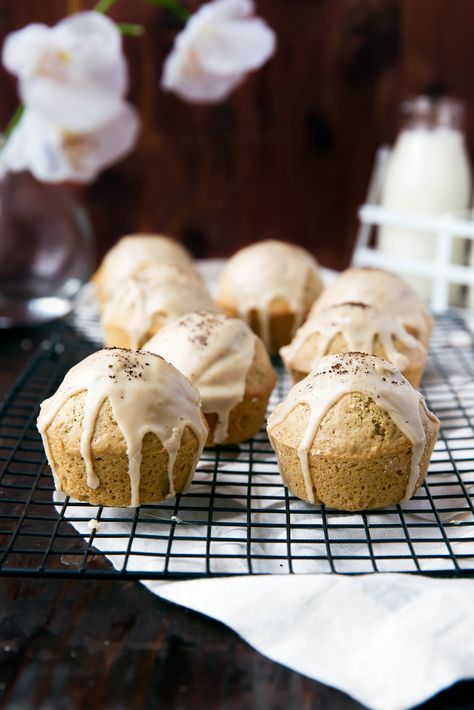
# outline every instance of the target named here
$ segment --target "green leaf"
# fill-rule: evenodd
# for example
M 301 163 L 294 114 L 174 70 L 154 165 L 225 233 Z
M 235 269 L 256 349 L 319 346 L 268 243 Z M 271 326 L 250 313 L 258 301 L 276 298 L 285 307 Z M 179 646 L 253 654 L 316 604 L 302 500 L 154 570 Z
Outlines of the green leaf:
M 162 7 L 170 11 L 180 20 L 185 23 L 189 17 L 191 13 L 183 6 L 176 0 L 145 0 L 150 4 L 156 6 Z

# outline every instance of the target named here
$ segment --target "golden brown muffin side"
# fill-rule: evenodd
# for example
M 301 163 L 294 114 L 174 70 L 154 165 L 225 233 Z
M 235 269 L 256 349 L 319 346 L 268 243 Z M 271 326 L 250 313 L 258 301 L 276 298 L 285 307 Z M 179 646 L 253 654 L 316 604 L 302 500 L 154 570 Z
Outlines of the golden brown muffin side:
M 126 442 L 115 421 L 110 402 L 105 400 L 99 411 L 95 425 L 91 447 L 94 470 L 100 482 L 96 489 L 88 488 L 84 461 L 80 452 L 80 440 L 83 427 L 85 391 L 68 399 L 54 418 L 46 432 L 53 460 L 54 467 L 64 492 L 73 497 L 95 505 L 118 506 L 129 506 L 131 502 L 131 492 Z M 140 503 L 151 503 L 165 499 L 169 492 L 168 468 L 168 453 L 154 433 L 147 433 L 143 438 L 140 474 Z M 176 492 L 182 491 L 188 479 L 198 448 L 198 442 L 190 427 L 185 427 L 174 467 L 173 476 Z
M 378 508 L 399 503 L 404 497 L 410 475 L 412 456 L 412 444 L 393 422 L 388 413 L 367 396 L 356 392 L 344 396 L 329 410 L 322 420 L 310 450 L 308 459 L 311 478 L 317 500 L 331 508 L 352 511 Z M 280 464 L 286 484 L 301 499 L 308 501 L 305 483 L 297 451 L 310 416 L 308 405 L 299 404 L 271 434 L 277 445 Z M 440 426 L 428 417 L 420 403 L 420 409 L 426 442 L 415 491 L 425 478 L 433 446 Z

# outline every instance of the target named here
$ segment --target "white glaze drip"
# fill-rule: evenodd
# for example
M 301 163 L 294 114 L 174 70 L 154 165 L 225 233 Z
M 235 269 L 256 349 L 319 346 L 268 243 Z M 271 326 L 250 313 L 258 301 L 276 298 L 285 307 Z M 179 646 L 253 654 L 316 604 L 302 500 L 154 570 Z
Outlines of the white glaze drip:
M 426 440 L 420 409 L 420 404 L 430 419 L 439 421 L 427 408 L 422 395 L 413 388 L 393 364 L 371 355 L 356 353 L 345 353 L 326 356 L 321 361 L 318 368 L 293 387 L 284 401 L 278 405 L 269 418 L 268 423 L 268 432 L 273 448 L 276 449 L 272 432 L 285 421 L 289 414 L 300 404 L 308 405 L 310 411 L 308 423 L 298 448 L 298 454 L 304 478 L 307 497 L 310 502 L 315 502 L 314 489 L 309 466 L 309 454 L 321 422 L 329 410 L 344 396 L 353 393 L 360 393 L 369 397 L 388 414 L 394 423 L 412 444 L 411 468 L 403 501 L 408 500 L 413 494 L 418 478 Z
M 368 268 L 350 268 L 340 274 L 336 280 L 323 292 L 314 305 L 310 315 L 326 307 L 349 302 L 362 302 L 376 307 L 379 311 L 391 314 L 398 319 L 403 326 L 416 330 L 418 338 L 426 343 L 429 336 L 429 326 L 431 319 L 422 302 L 418 296 L 404 280 L 395 274 L 384 270 Z
M 130 340 L 130 347 L 134 349 L 139 347 L 150 330 L 155 316 L 159 314 L 166 319 L 175 318 L 197 309 L 216 311 L 217 307 L 200 277 L 191 272 L 171 264 L 149 267 L 131 277 L 115 290 L 104 310 L 103 321 L 105 325 L 117 325 L 126 331 Z
M 282 242 L 270 240 L 254 244 L 241 250 L 229 260 L 220 282 L 220 298 L 224 304 L 229 300 L 236 307 L 241 318 L 250 326 L 253 311 L 257 314 L 261 338 L 269 350 L 271 343 L 270 324 L 272 303 L 278 300 L 284 301 L 294 314 L 293 335 L 304 320 L 307 307 L 305 293 L 311 272 L 319 279 L 317 261 L 304 249 Z
M 165 325 L 150 341 L 144 345 L 143 349 L 160 355 L 182 372 L 200 391 L 204 414 L 217 413 L 217 423 L 213 438 L 216 443 L 223 442 L 227 435 L 230 411 L 244 398 L 247 374 L 254 358 L 255 350 L 256 336 L 241 320 L 228 317 L 222 314 L 203 312 L 193 312 Z
M 99 272 L 105 294 L 109 297 L 123 281 L 150 265 L 174 264 L 186 269 L 193 269 L 192 258 L 179 242 L 165 236 L 155 235 L 138 234 L 123 237 L 111 248 L 102 261 Z
M 306 372 L 316 369 L 322 357 L 327 354 L 328 348 L 335 337 L 341 333 L 350 351 L 373 354 L 375 337 L 378 337 L 389 361 L 402 370 L 409 366 L 409 358 L 397 349 L 395 343 L 396 339 L 409 350 L 417 350 L 424 355 L 425 349 L 418 340 L 409 334 L 401 324 L 391 314 L 382 314 L 375 307 L 359 303 L 346 303 L 314 311 L 305 323 L 298 331 L 293 341 L 279 351 L 286 366 Z M 309 338 L 316 334 L 320 336 L 314 349 L 303 356 L 301 354 Z M 300 368 L 294 364 L 300 360 L 305 362 L 305 368 Z
M 99 481 L 94 471 L 92 441 L 99 411 L 105 400 L 109 400 L 116 423 L 125 440 L 128 459 L 132 507 L 139 505 L 140 473 L 143 437 L 150 432 L 155 434 L 168 454 L 169 497 L 175 496 L 174 479 L 174 466 L 182 435 L 187 426 L 192 430 L 198 441 L 198 450 L 187 485 L 190 481 L 207 437 L 207 426 L 201 412 L 199 392 L 176 369 L 154 354 L 112 348 L 96 352 L 71 369 L 54 395 L 42 403 L 37 423 L 53 474 L 57 490 L 61 489 L 48 438 L 48 428 L 65 402 L 75 395 L 86 392 L 80 447 L 80 452 L 85 464 L 87 484 L 92 489 L 97 488 Z

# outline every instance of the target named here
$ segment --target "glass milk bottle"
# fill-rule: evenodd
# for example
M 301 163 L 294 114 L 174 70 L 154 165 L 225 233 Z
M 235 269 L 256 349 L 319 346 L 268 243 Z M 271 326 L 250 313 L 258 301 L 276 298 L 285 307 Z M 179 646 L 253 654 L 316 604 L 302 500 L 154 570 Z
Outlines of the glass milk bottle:
M 471 183 L 471 171 L 463 134 L 463 104 L 450 98 L 431 99 L 420 95 L 402 106 L 406 113 L 406 118 L 389 159 L 381 196 L 381 203 L 384 207 L 404 214 L 421 213 L 432 216 L 464 210 L 469 206 Z M 390 256 L 398 258 L 428 262 L 436 260 L 436 240 L 433 234 L 394 226 L 380 228 L 378 245 L 381 251 Z M 425 300 L 429 300 L 431 293 L 431 281 L 426 278 L 406 275 L 406 279 Z M 453 263 L 464 263 L 464 243 L 455 239 L 451 256 Z M 451 302 L 459 303 L 460 288 L 455 286 L 450 289 Z
M 470 285 L 468 288 L 467 297 L 467 301 L 466 306 L 474 311 L 474 285 Z M 474 240 L 470 240 L 469 257 L 469 264 L 471 268 L 473 275 L 474 273 Z M 474 194 L 473 194 L 471 203 L 472 207 L 468 213 L 467 219 L 474 222 Z

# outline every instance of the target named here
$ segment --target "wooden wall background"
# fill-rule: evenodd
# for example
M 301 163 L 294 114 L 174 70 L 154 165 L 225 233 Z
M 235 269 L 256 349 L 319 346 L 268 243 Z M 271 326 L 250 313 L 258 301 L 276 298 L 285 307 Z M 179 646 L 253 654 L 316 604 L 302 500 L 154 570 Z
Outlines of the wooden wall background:
M 259 14 L 265 17 L 278 34 L 278 51 L 270 63 L 242 86 L 229 101 L 214 107 L 195 107 L 159 90 L 160 70 L 178 26 L 168 12 L 150 7 L 140 0 L 120 0 L 112 15 L 123 21 L 143 22 L 147 27 L 146 37 L 125 39 L 132 77 L 131 97 L 142 115 L 143 128 L 136 153 L 106 173 L 82 195 L 92 214 L 101 253 L 121 234 L 134 231 L 161 231 L 177 236 L 198 256 L 228 255 L 245 243 L 271 236 L 300 243 L 313 251 L 324 265 L 342 267 L 348 262 L 355 234 L 357 206 L 363 201 L 375 150 L 380 143 L 394 140 L 398 123 L 398 104 L 409 95 L 422 92 L 449 92 L 467 101 L 469 148 L 474 155 L 474 0 L 257 0 Z M 94 7 L 91 0 L 0 0 L 0 36 L 31 21 L 53 23 L 68 12 Z M 16 103 L 14 82 L 3 70 L 0 74 L 0 120 L 4 126 Z M 188 0 L 187 6 L 193 10 L 201 3 Z

